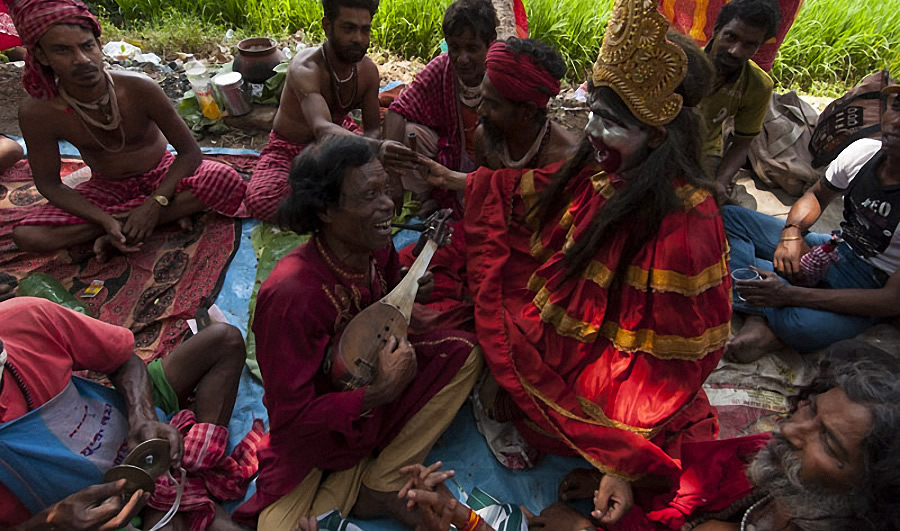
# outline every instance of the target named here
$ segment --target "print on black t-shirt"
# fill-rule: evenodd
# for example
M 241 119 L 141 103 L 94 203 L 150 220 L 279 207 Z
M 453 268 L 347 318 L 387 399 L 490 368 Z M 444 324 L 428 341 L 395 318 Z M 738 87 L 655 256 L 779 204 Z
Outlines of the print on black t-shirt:
M 855 252 L 864 258 L 870 258 L 885 251 L 889 246 L 894 232 L 900 223 L 900 186 L 882 187 L 877 178 L 877 170 L 885 155 L 881 150 L 866 163 L 849 185 L 844 197 L 844 221 L 841 222 L 842 236 Z

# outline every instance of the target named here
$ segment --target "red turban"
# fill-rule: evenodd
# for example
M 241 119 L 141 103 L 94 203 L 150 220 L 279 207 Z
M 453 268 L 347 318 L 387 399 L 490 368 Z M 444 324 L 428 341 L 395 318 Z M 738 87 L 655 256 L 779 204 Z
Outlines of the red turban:
M 23 86 L 32 97 L 39 99 L 51 99 L 58 94 L 55 76 L 51 69 L 40 64 L 35 57 L 34 48 L 49 29 L 55 24 L 74 24 L 90 29 L 97 38 L 102 34 L 99 23 L 82 2 L 75 0 L 7 0 L 11 16 L 21 39 L 28 50 L 25 68 L 23 72 Z
M 501 41 L 496 41 L 490 46 L 485 60 L 486 72 L 492 84 L 507 99 L 518 102 L 532 102 L 540 109 L 546 108 L 549 99 L 557 95 L 560 90 L 560 81 L 554 77 L 529 54 L 525 53 L 515 54 Z

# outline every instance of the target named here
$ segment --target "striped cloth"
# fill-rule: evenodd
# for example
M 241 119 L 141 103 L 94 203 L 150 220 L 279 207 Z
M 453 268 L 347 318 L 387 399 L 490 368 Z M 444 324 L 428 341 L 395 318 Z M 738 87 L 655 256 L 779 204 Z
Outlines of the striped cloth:
M 96 174 L 90 179 L 73 188 L 86 199 L 107 213 L 113 215 L 131 211 L 145 201 L 156 189 L 167 173 L 175 158 L 171 153 L 166 152 L 156 167 L 145 174 L 120 180 L 105 179 Z M 246 189 L 246 184 L 234 169 L 221 163 L 204 160 L 193 174 L 179 181 L 175 194 L 189 189 L 195 197 L 212 210 L 228 216 L 234 215 L 242 203 Z M 44 204 L 20 221 L 16 225 L 71 225 L 85 223 L 83 219 L 50 204 Z
M 89 28 L 98 39 L 102 32 L 98 21 L 81 1 L 73 0 L 5 0 L 20 38 L 28 50 L 25 67 L 23 71 L 23 86 L 32 97 L 39 99 L 51 99 L 58 94 L 54 73 L 50 68 L 42 65 L 35 59 L 34 48 L 43 36 L 55 24 L 74 24 Z
M 251 430 L 229 455 L 225 455 L 228 439 L 228 429 L 222 426 L 206 423 L 198 423 L 193 412 L 189 410 L 182 410 L 173 417 L 170 423 L 179 431 L 184 441 L 184 455 L 181 466 L 188 472 L 178 513 L 184 513 L 192 531 L 201 531 L 208 528 L 215 516 L 215 500 L 233 500 L 241 498 L 245 493 L 251 478 L 256 474 L 258 467 L 257 448 L 265 430 L 263 421 L 259 419 L 254 420 Z M 148 506 L 159 511 L 168 511 L 175 501 L 178 484 L 167 475 L 156 479 L 154 494 L 148 502 Z

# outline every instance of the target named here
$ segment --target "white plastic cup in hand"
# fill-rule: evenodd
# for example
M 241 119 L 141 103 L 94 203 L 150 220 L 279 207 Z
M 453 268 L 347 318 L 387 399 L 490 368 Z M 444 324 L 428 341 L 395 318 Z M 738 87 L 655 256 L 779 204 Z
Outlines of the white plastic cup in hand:
M 760 274 L 755 270 L 748 268 L 739 268 L 732 271 L 731 276 L 735 284 L 733 287 L 736 297 L 741 301 L 746 302 L 746 300 L 741 296 L 735 282 L 742 281 L 757 280 L 761 278 Z

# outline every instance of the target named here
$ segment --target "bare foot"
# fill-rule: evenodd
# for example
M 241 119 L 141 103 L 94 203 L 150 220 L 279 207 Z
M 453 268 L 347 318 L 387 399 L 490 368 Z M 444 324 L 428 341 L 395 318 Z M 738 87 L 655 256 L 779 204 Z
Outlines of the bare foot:
M 726 359 L 739 363 L 751 363 L 769 353 L 784 349 L 786 345 L 778 339 L 768 326 L 765 318 L 758 316 L 748 316 L 745 321 L 739 333 L 726 344 L 724 355 Z
M 189 233 L 193 231 L 194 227 L 193 220 L 191 216 L 187 216 L 180 218 L 177 222 L 181 231 L 184 233 Z
M 114 255 L 119 252 L 118 248 L 113 244 L 112 236 L 105 234 L 96 239 L 93 245 L 93 249 L 97 260 L 100 263 L 105 263 Z
M 407 511 L 407 500 L 398 498 L 398 492 L 379 492 L 362 485 L 355 504 L 351 512 L 353 516 L 363 519 L 372 519 L 384 517 L 391 518 L 408 528 L 413 529 L 420 525 L 422 521 L 418 509 L 411 511 Z

